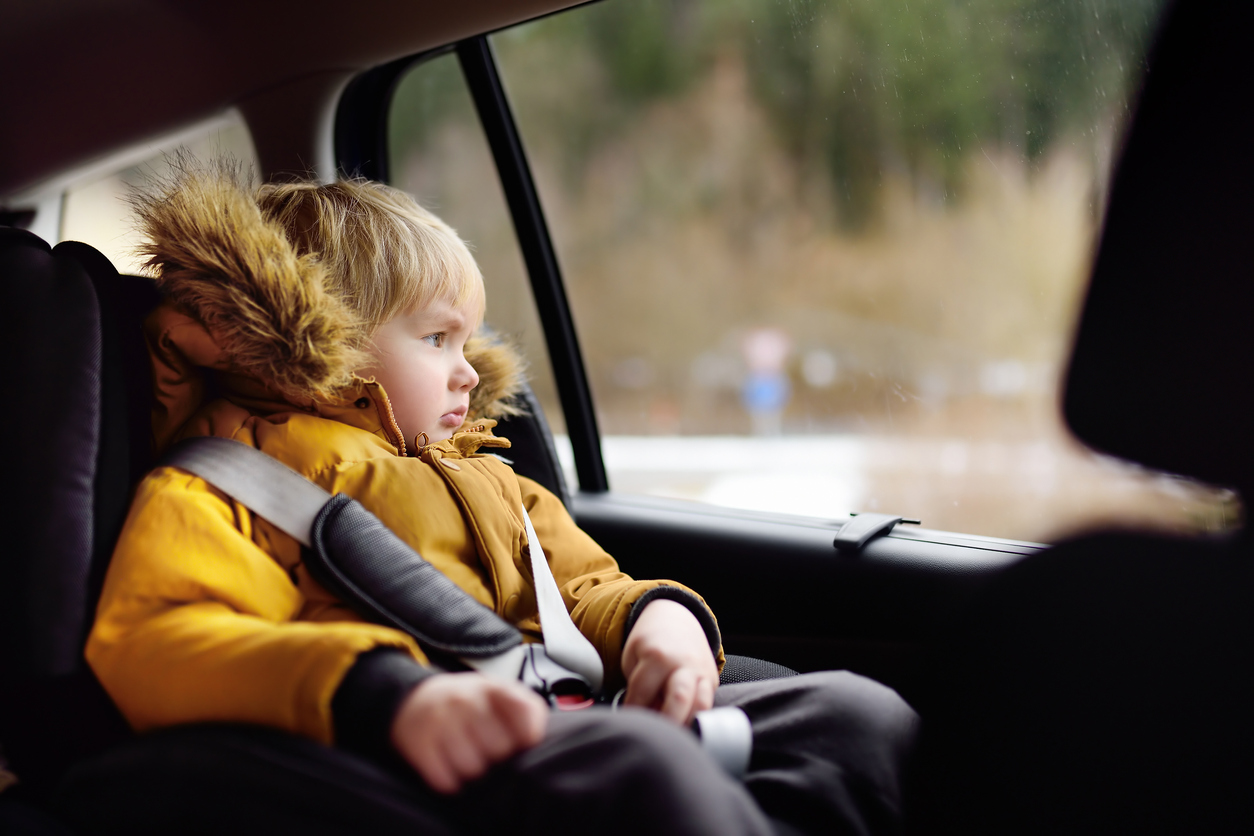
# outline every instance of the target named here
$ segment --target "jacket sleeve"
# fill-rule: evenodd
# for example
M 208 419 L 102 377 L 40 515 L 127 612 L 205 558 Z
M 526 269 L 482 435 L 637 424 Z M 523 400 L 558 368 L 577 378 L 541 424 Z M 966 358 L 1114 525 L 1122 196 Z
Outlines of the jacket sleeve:
M 688 608 L 702 625 L 720 670 L 724 661 L 717 621 L 708 606 L 698 594 L 679 583 L 668 580 L 636 580 L 620 571 L 616 561 L 575 524 L 560 499 L 534 481 L 520 475 L 519 480 L 524 502 L 572 619 L 601 655 L 605 668 L 606 683 L 612 688 L 622 684 L 621 652 L 630 630 L 643 607 L 656 598 L 674 599 Z
M 295 622 L 305 599 L 282 567 L 250 538 L 250 514 L 199 479 L 169 467 L 153 472 L 139 488 L 113 556 L 86 651 L 87 661 L 131 725 L 138 730 L 191 722 L 217 721 L 255 723 L 283 729 L 330 744 L 333 740 L 331 701 L 340 683 L 359 655 L 375 647 L 394 647 L 425 663 L 425 659 L 410 637 L 385 627 L 359 622 Z

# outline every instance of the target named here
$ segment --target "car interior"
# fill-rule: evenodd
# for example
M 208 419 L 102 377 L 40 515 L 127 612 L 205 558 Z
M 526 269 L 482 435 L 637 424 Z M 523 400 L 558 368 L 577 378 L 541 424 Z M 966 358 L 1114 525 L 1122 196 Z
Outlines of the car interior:
M 1169 534 L 1132 523 L 1051 543 L 919 527 L 907 507 L 862 507 L 856 516 L 778 513 L 616 490 L 596 364 L 596 334 L 582 328 L 558 218 L 569 217 L 530 164 L 529 123 L 511 107 L 520 85 L 502 72 L 505 36 L 521 23 L 553 22 L 626 2 L 497 2 L 224 3 L 188 5 L 162 0 L 5 5 L 0 54 L 11 87 L 0 111 L 0 274 L 3 356 L 22 390 L 6 415 L 4 437 L 11 439 L 0 576 L 0 829 L 7 833 L 115 832 L 76 814 L 62 787 L 134 737 L 82 660 L 82 649 L 110 555 L 134 487 L 152 466 L 149 369 L 139 325 L 160 299 L 153 282 L 84 242 L 62 237 L 67 189 L 187 141 L 229 109 L 248 130 L 258 179 L 348 175 L 399 183 L 389 108 L 415 67 L 456 66 L 485 142 L 539 325 L 528 344 L 535 378 L 521 414 L 501 423 L 514 467 L 562 497 L 577 522 L 635 577 L 670 577 L 700 591 L 716 614 L 730 661 L 724 682 L 828 669 L 851 669 L 896 688 L 923 717 L 911 828 L 918 833 L 1245 833 L 1254 814 L 1248 783 L 1254 776 L 1253 608 L 1247 531 L 1236 526 Z M 1254 364 L 1250 290 L 1251 162 L 1241 43 L 1245 12 L 1225 3 L 1199 0 L 1164 4 L 1117 143 L 1108 193 L 1095 207 L 1098 228 L 1061 389 L 1055 400 L 1073 437 L 1105 455 L 1223 489 L 1227 509 L 1247 494 L 1254 468 L 1248 437 L 1254 404 L 1239 371 Z M 759 437 L 743 454 L 778 455 Z

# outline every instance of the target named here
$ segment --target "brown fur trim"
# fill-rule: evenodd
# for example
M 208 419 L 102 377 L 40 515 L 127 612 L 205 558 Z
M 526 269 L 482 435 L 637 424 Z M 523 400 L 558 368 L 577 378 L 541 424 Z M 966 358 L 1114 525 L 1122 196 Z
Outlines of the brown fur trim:
M 472 392 L 468 414 L 472 419 L 499 418 L 522 413 L 524 409 L 513 399 L 524 387 L 524 361 L 512 345 L 493 335 L 479 333 L 468 340 L 464 350 L 465 357 L 481 378 L 479 384 Z
M 147 240 L 140 250 L 156 273 L 158 283 L 170 299 L 205 325 L 232 366 L 296 401 L 328 398 L 350 383 L 354 372 L 369 365 L 370 356 L 361 349 L 365 330 L 357 315 L 344 302 L 327 292 L 323 268 L 313 256 L 298 256 L 280 226 L 264 219 L 237 166 L 222 162 L 206 167 L 180 157 L 171 180 L 151 191 L 131 197 Z

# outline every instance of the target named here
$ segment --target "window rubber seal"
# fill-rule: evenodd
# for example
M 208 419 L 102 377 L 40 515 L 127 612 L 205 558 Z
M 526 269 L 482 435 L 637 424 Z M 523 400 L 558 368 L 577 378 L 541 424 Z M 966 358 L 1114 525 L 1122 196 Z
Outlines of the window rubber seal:
M 492 153 L 530 280 L 566 422 L 581 492 L 605 493 L 609 486 L 600 446 L 600 436 L 578 340 L 555 252 L 531 172 L 487 36 L 479 36 L 459 42 L 455 49 Z

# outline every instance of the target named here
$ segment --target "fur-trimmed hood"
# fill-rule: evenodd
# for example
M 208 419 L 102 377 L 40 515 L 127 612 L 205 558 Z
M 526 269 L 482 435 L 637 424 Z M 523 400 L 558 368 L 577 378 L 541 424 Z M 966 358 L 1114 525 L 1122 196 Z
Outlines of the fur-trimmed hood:
M 203 168 L 181 158 L 171 180 L 131 198 L 146 242 L 139 248 L 166 299 L 165 325 L 178 321 L 178 328 L 157 327 L 155 351 L 177 366 L 186 365 L 172 355 L 182 354 L 188 367 L 209 367 L 238 380 L 251 380 L 289 404 L 308 411 L 319 403 L 337 403 L 361 387 L 356 371 L 369 365 L 367 328 L 350 306 L 335 295 L 316 256 L 298 253 L 281 226 L 265 216 L 239 170 L 225 162 Z M 479 374 L 481 384 L 471 393 L 471 418 L 497 417 L 517 412 L 512 400 L 523 385 L 522 362 L 511 346 L 478 334 L 466 346 L 466 357 Z M 184 404 L 177 412 L 188 416 L 199 404 Z

